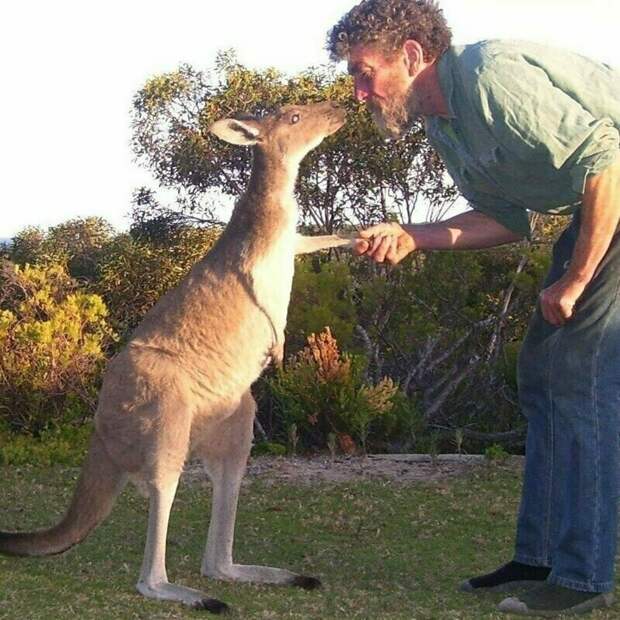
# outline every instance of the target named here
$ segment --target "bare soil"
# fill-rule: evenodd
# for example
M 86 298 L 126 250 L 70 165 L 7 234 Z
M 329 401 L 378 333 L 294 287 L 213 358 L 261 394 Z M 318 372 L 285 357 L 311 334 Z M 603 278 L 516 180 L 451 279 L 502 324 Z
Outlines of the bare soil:
M 271 483 L 311 484 L 320 482 L 333 483 L 357 482 L 367 480 L 378 480 L 393 481 L 404 484 L 414 483 L 423 481 L 432 482 L 463 475 L 478 467 L 483 467 L 491 462 L 483 456 L 451 454 L 433 457 L 421 454 L 381 454 L 362 457 L 354 456 L 340 456 L 333 459 L 328 456 L 302 457 L 296 456 L 279 457 L 265 456 L 253 457 L 249 460 L 244 483 L 256 480 Z M 185 473 L 191 480 L 195 477 L 205 478 L 200 465 L 189 464 Z M 521 467 L 523 457 L 513 456 L 506 459 L 503 463 L 509 466 Z

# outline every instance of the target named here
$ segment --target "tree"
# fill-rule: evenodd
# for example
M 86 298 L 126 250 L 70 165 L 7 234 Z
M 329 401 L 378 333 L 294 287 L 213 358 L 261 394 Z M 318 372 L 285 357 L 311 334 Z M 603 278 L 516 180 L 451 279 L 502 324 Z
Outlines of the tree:
M 13 239 L 10 258 L 14 262 L 21 265 L 27 264 L 58 263 L 66 264 L 70 274 L 74 278 L 92 281 L 96 278 L 103 250 L 112 239 L 115 233 L 113 227 L 103 218 L 93 216 L 72 219 L 58 225 L 50 227 L 46 233 L 37 227 L 28 227 L 19 232 Z
M 392 215 L 394 199 L 406 206 L 409 220 L 423 202 L 442 208 L 455 199 L 456 192 L 447 178 L 442 164 L 429 147 L 420 123 L 399 143 L 388 143 L 378 134 L 367 111 L 352 100 L 350 80 L 330 66 L 309 69 L 289 79 L 273 69 L 257 71 L 239 65 L 231 52 L 220 54 L 211 72 L 201 72 L 185 64 L 174 72 L 155 77 L 147 82 L 134 98 L 133 145 L 138 161 L 150 169 L 161 187 L 176 191 L 177 203 L 173 209 L 162 209 L 148 188 L 139 189 L 134 202 L 134 217 L 143 221 L 145 213 L 171 213 L 188 219 L 212 223 L 222 219 L 218 207 L 243 191 L 250 174 L 251 154 L 249 150 L 223 143 L 209 134 L 208 128 L 215 120 L 242 112 L 258 115 L 286 104 L 301 104 L 328 99 L 341 103 L 348 110 L 348 123 L 308 156 L 301 167 L 297 189 L 303 226 L 313 231 L 331 232 L 335 229 L 384 219 Z
M 17 233 L 13 238 L 9 253 L 10 260 L 20 265 L 30 264 L 34 264 L 40 261 L 44 255 L 45 251 L 43 246 L 46 238 L 45 232 L 41 228 L 34 226 L 28 226 Z

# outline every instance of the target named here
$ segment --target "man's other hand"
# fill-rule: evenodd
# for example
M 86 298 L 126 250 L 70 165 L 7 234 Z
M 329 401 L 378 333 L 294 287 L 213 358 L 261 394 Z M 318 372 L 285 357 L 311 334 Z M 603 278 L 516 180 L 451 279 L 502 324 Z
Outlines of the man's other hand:
M 398 263 L 411 252 L 417 248 L 413 237 L 399 224 L 395 222 L 377 224 L 364 230 L 359 233 L 361 240 L 356 243 L 355 249 L 355 253 L 359 255 L 364 255 L 380 263 L 386 261 L 394 265 Z
M 541 310 L 545 320 L 555 326 L 562 326 L 573 317 L 575 305 L 585 288 L 585 283 L 565 276 L 541 292 L 539 298 Z

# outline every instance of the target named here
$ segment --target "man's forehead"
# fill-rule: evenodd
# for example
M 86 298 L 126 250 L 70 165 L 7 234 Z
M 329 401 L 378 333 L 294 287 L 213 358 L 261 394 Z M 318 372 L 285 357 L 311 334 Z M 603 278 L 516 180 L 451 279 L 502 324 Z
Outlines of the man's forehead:
M 387 59 L 381 51 L 374 46 L 358 45 L 351 47 L 347 59 L 347 68 L 349 73 L 353 74 L 366 68 L 379 66 L 385 63 Z

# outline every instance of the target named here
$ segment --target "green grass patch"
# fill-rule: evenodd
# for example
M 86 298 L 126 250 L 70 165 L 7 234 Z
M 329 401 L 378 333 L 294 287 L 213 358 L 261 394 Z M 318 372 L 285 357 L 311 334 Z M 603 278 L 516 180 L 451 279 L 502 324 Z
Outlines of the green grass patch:
M 511 557 L 514 525 L 521 478 L 514 466 L 493 463 L 473 468 L 468 475 L 438 482 L 405 486 L 392 482 L 306 485 L 270 484 L 256 480 L 243 487 L 237 523 L 235 561 L 284 567 L 323 579 L 322 589 L 311 592 L 282 587 L 224 583 L 201 578 L 198 570 L 205 542 L 210 508 L 210 488 L 204 483 L 181 484 L 174 507 L 169 531 L 168 570 L 170 580 L 204 590 L 208 595 L 227 602 L 232 610 L 228 617 L 243 619 L 358 619 L 473 620 L 506 618 L 494 609 L 502 595 L 471 595 L 458 592 L 458 585 L 463 579 L 495 567 Z M 111 515 L 83 544 L 61 556 L 42 559 L 0 558 L 0 618 L 38 620 L 73 618 L 102 620 L 196 618 L 208 613 L 189 610 L 179 605 L 145 600 L 134 589 L 141 563 L 147 515 L 147 502 L 128 486 Z M 68 503 L 79 470 L 57 466 L 50 468 L 3 466 L 0 470 L 0 528 L 17 529 L 48 526 L 58 518 Z M 618 610 L 592 613 L 592 618 L 618 618 Z

